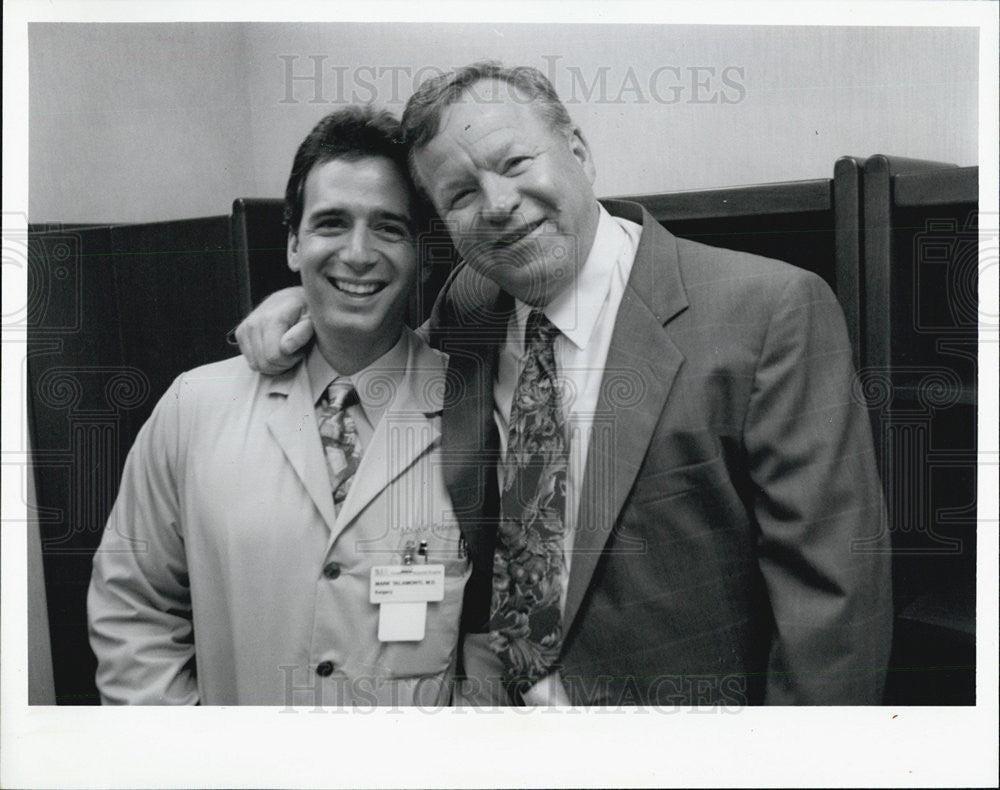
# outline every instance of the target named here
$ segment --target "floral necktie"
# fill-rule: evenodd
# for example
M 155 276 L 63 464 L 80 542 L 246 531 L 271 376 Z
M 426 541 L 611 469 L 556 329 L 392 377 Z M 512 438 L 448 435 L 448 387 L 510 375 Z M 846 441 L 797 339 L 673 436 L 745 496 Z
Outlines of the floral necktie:
M 334 502 L 338 510 L 340 505 L 347 497 L 352 479 L 359 465 L 362 449 L 353 418 L 347 414 L 347 408 L 360 402 L 350 379 L 337 377 L 326 389 L 318 402 L 316 412 L 321 441 L 327 462 Z
M 561 411 L 553 343 L 559 332 L 539 310 L 530 314 L 525 332 L 526 361 L 519 378 L 512 405 L 501 498 L 501 518 L 495 556 L 489 642 L 504 664 L 508 690 L 512 700 L 554 669 L 563 644 L 560 605 L 565 564 L 563 549 L 568 451 L 564 417 Z

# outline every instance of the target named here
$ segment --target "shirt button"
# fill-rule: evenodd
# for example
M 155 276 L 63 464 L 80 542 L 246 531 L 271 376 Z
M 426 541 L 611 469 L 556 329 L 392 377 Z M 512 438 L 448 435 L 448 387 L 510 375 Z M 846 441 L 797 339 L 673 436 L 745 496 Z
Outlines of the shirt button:
M 327 677 L 333 674 L 334 668 L 333 662 L 329 661 L 323 661 L 316 666 L 316 673 L 321 677 Z
M 339 577 L 341 570 L 340 566 L 335 562 L 331 562 L 323 567 L 323 574 L 326 579 L 336 579 Z

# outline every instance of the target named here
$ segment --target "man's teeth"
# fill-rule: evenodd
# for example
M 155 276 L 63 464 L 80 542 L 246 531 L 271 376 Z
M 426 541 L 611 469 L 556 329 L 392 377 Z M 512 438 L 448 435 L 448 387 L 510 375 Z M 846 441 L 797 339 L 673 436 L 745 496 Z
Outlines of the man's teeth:
M 384 283 L 352 283 L 341 280 L 330 279 L 335 288 L 349 294 L 362 296 L 374 294 L 386 286 Z

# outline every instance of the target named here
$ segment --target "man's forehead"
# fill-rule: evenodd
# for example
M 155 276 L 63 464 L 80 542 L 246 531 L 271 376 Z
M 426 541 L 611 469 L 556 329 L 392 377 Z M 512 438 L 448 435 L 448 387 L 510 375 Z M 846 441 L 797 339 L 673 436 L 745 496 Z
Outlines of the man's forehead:
M 480 80 L 467 88 L 441 112 L 441 122 L 435 137 L 446 134 L 456 135 L 467 140 L 477 140 L 504 130 L 515 133 L 538 122 L 547 125 L 544 114 L 544 100 L 530 96 L 521 89 L 500 80 Z M 453 122 L 457 119 L 461 122 L 457 125 Z
M 304 201 L 312 210 L 328 210 L 338 208 L 364 212 L 385 212 L 409 214 L 413 196 L 409 182 L 397 165 L 386 157 L 365 157 L 357 158 L 340 157 L 324 161 L 311 168 L 304 183 Z

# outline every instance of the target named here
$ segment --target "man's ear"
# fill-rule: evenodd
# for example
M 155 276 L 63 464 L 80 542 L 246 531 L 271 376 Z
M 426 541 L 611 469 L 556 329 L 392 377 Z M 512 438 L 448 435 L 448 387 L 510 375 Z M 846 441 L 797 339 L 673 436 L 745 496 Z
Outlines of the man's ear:
M 297 235 L 294 231 L 289 230 L 287 242 L 287 263 L 290 270 L 294 272 L 299 272 L 300 266 L 298 259 L 298 240 Z
M 569 134 L 568 144 L 571 152 L 580 163 L 590 183 L 593 184 L 596 178 L 596 170 L 589 146 L 580 128 L 575 125 Z

